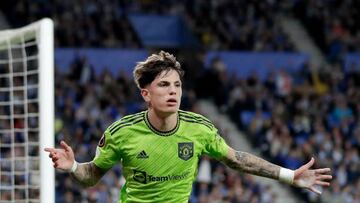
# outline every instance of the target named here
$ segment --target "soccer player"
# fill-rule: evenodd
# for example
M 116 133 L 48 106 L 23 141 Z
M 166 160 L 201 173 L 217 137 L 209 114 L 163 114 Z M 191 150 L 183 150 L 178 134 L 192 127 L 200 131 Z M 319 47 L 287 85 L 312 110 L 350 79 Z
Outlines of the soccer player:
M 195 113 L 179 110 L 182 93 L 182 78 L 184 73 L 175 57 L 167 52 L 161 51 L 160 53 L 151 55 L 143 62 L 139 62 L 134 70 L 134 78 L 143 98 L 148 105 L 148 110 L 135 114 L 126 116 L 110 125 L 105 131 L 98 145 L 95 158 L 91 162 L 85 163 L 77 163 L 74 158 L 73 149 L 62 140 L 60 144 L 63 149 L 46 148 L 55 168 L 70 172 L 71 176 L 81 184 L 85 186 L 94 186 L 99 180 L 114 164 L 121 162 L 126 182 L 122 189 L 119 202 L 188 202 L 194 180 L 196 176 L 199 158 L 203 155 L 207 155 L 221 161 L 228 166 L 239 171 L 282 181 L 295 186 L 307 189 L 316 193 L 321 193 L 315 186 L 329 186 L 329 180 L 333 178 L 329 175 L 330 169 L 326 168 L 311 170 L 310 167 L 315 163 L 313 158 L 306 164 L 295 170 L 286 169 L 243 151 L 237 151 L 228 146 L 219 134 L 215 126 L 205 117 Z

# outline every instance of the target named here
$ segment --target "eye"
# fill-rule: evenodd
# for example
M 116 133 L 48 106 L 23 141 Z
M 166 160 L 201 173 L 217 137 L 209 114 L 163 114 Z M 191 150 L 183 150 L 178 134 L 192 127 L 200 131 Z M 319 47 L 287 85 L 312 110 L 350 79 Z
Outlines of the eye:
M 168 86 L 168 83 L 164 82 L 160 82 L 158 85 L 158 86 L 163 87 Z

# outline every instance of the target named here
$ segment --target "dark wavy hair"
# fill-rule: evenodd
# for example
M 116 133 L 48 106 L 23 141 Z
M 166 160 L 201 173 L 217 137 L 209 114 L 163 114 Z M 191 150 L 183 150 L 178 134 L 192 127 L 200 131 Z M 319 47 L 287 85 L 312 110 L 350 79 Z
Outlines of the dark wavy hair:
M 158 75 L 164 71 L 168 71 L 173 70 L 177 71 L 182 81 L 184 75 L 184 71 L 181 67 L 180 63 L 176 60 L 176 57 L 169 53 L 164 51 L 161 51 L 157 54 L 153 54 L 146 59 L 145 61 L 139 62 L 137 64 L 133 72 L 134 79 L 136 84 L 140 89 L 143 88 L 152 82 Z

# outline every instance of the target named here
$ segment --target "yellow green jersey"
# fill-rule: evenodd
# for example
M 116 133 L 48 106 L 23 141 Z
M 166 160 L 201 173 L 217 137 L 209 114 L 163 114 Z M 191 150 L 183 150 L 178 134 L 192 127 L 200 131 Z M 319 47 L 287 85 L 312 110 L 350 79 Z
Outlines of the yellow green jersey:
M 177 125 L 173 130 L 165 132 L 159 131 L 154 128 L 148 120 L 147 111 L 127 116 L 115 122 L 107 128 L 99 144 L 96 155 L 93 161 L 98 168 L 108 169 L 119 162 L 123 165 L 123 172 L 126 182 L 121 191 L 121 196 L 118 202 L 175 202 L 179 203 L 184 202 L 188 202 L 192 187 L 193 182 L 196 178 L 199 159 L 203 155 L 207 155 L 214 158 L 220 158 L 226 156 L 228 152 L 228 147 L 212 123 L 205 117 L 196 113 L 179 110 Z

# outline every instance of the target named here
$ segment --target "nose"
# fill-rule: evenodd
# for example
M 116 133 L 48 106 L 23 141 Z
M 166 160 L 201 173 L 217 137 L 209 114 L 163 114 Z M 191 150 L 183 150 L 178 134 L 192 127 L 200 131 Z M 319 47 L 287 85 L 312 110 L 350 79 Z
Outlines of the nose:
M 170 95 L 176 95 L 176 89 L 175 85 L 170 85 L 169 91 Z

